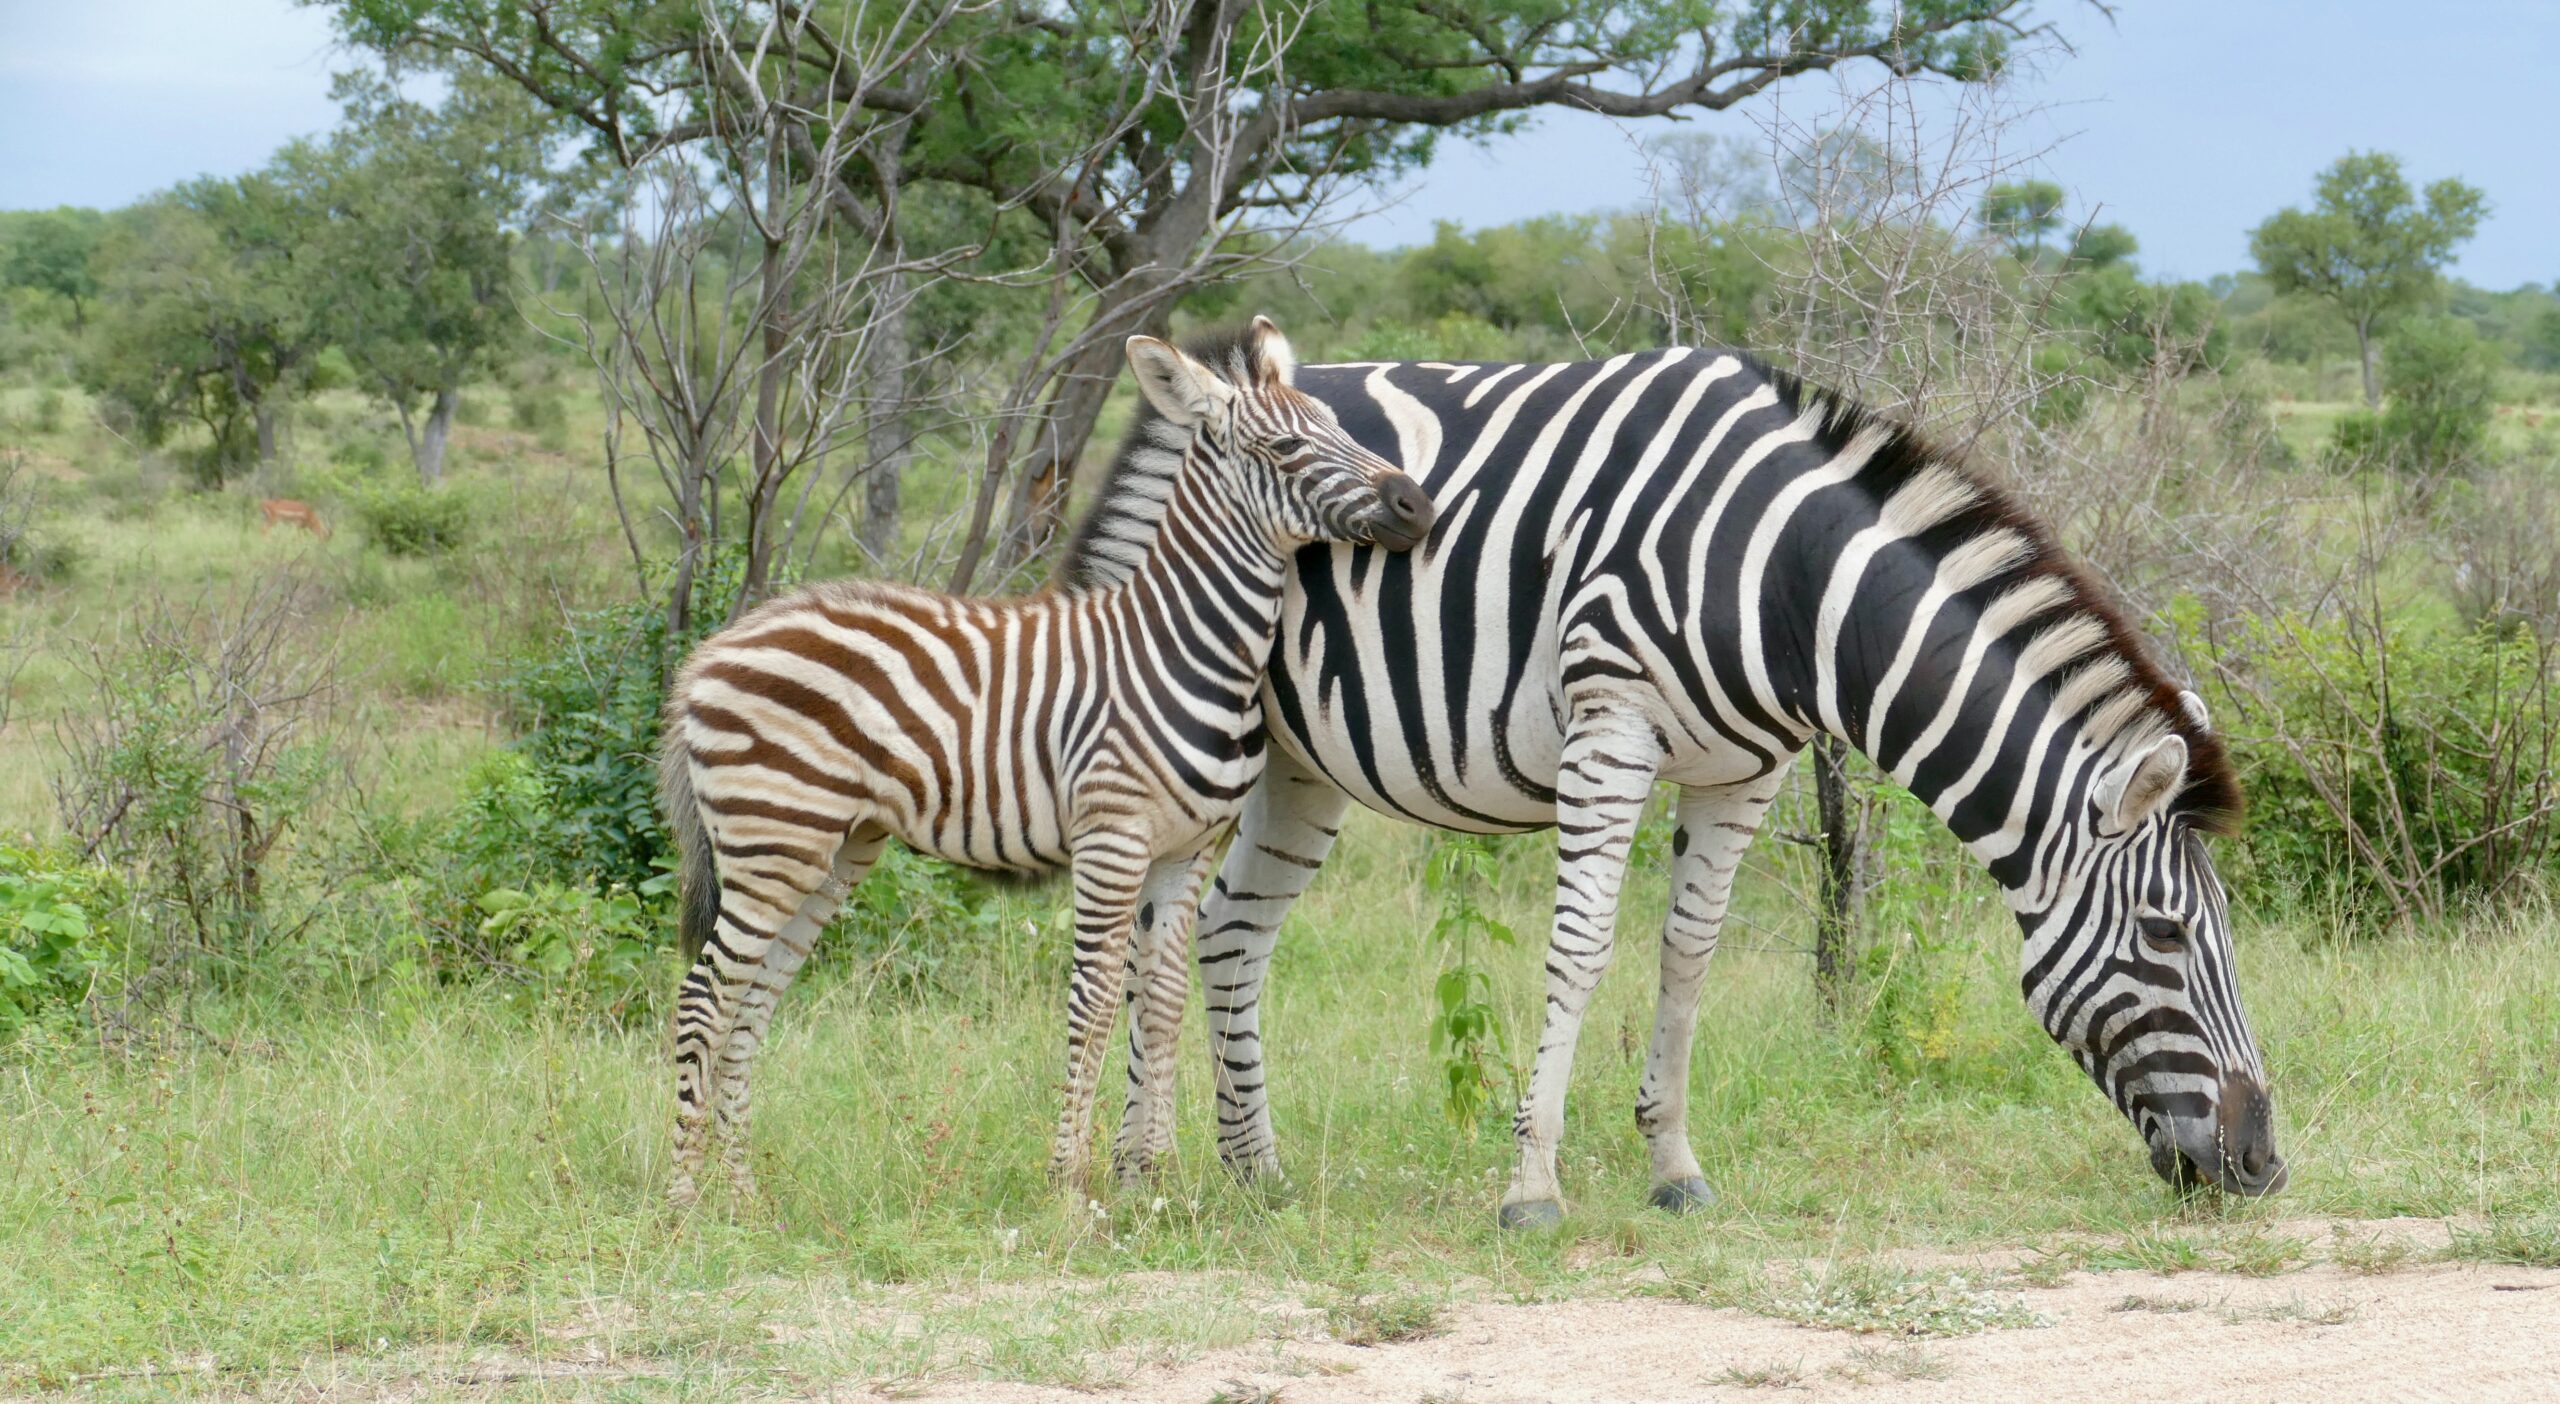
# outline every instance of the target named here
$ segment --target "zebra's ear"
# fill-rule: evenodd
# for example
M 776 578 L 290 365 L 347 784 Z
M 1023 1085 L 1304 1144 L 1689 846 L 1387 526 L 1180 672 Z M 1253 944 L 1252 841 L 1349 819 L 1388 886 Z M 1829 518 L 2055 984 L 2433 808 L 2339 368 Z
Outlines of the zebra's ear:
M 1293 348 L 1275 323 L 1267 315 L 1256 315 L 1250 325 L 1250 344 L 1252 360 L 1266 384 L 1289 385 L 1294 380 L 1295 360 Z
M 2128 832 L 2155 816 L 2183 784 L 2189 758 L 2187 745 L 2181 736 L 2166 735 L 2098 780 L 2093 792 L 2100 832 L 2109 836 Z
M 1139 334 L 1128 339 L 1125 345 L 1127 357 L 1144 396 L 1165 419 L 1184 428 L 1197 427 L 1235 392 L 1209 368 L 1163 340 Z
M 2180 705 L 2188 719 L 2201 731 L 2209 732 L 2211 728 L 2209 713 L 2204 700 L 2194 690 L 2182 690 L 2179 696 Z

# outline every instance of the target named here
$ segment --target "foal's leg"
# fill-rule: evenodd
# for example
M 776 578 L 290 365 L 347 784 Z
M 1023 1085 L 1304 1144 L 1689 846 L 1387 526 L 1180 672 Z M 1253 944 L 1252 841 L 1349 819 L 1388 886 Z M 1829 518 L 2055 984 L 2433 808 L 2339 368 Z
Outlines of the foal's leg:
M 1068 995 L 1068 1062 L 1064 1107 L 1053 1144 L 1051 1175 L 1062 1184 L 1082 1184 L 1090 1165 L 1092 1112 L 1097 1085 L 1128 974 L 1127 961 L 1135 914 L 1152 867 L 1145 842 L 1128 831 L 1096 830 L 1077 836 L 1071 843 L 1074 892 L 1074 955 Z
M 885 844 L 886 830 L 866 825 L 849 836 L 835 855 L 832 875 L 803 900 L 798 911 L 782 926 L 761 962 L 750 974 L 717 1066 L 716 1130 L 724 1168 L 738 1197 L 752 1197 L 757 1191 L 747 1157 L 752 1063 L 763 1042 L 778 1001 L 808 957 L 819 935 L 850 892 L 872 868 Z
M 1174 1136 L 1174 1063 L 1181 1020 L 1188 999 L 1191 938 L 1197 900 L 1216 849 L 1214 843 L 1180 864 L 1160 863 L 1152 870 L 1136 916 L 1127 1000 L 1132 1009 L 1129 1024 L 1129 1091 L 1114 1151 L 1115 1174 L 1125 1185 L 1151 1176 L 1159 1159 L 1170 1152 Z
M 1575 708 L 1561 751 L 1557 789 L 1558 865 L 1554 927 L 1548 954 L 1546 1017 L 1528 1091 L 1514 1123 L 1519 1161 L 1498 1215 L 1504 1227 L 1537 1227 L 1559 1222 L 1564 1209 L 1555 1164 L 1573 1058 L 1584 1013 L 1614 951 L 1614 925 L 1628 855 L 1662 756 L 1662 744 L 1650 720 L 1627 710 L 1588 706 Z
M 715 1102 L 720 1098 L 729 1042 L 769 952 L 810 899 L 829 879 L 843 839 L 840 833 L 821 837 L 807 830 L 726 836 L 715 825 L 711 829 L 720 905 L 711 935 L 680 988 L 675 1021 L 675 1059 L 678 1102 L 670 1199 L 679 1206 L 692 1205 L 699 1197 L 697 1178 L 702 1170 Z M 736 839 L 729 853 L 719 849 L 722 837 Z
M 1735 873 L 1786 773 L 1780 769 L 1759 780 L 1714 789 L 1682 788 L 1675 814 L 1670 904 L 1663 931 L 1656 1023 L 1636 1104 L 1636 1122 L 1652 1156 L 1652 1205 L 1681 1213 L 1704 1207 L 1713 1200 L 1688 1140 L 1686 1119 L 1694 1028 L 1703 983 L 1728 907 Z

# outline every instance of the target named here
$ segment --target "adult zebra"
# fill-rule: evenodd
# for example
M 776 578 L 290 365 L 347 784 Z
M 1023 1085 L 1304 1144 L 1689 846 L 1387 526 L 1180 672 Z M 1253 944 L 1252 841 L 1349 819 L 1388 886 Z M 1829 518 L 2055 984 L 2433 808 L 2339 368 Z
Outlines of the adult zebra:
M 1588 999 L 1610 959 L 1625 859 L 1653 782 L 1680 786 L 1657 1018 L 1635 1112 L 1651 1153 L 1657 1206 L 1691 1208 L 1710 1197 L 1686 1136 L 1686 1095 L 1696 1006 L 1739 859 L 1798 751 L 1819 731 L 1850 741 L 1926 802 L 1999 881 L 2024 933 L 2022 990 L 2033 1013 L 2138 1128 L 2162 1177 L 2255 1195 L 2283 1184 L 2259 1055 L 2237 996 L 2224 894 L 2200 838 L 2233 822 L 2240 792 L 2199 701 L 2167 678 L 2101 589 L 2010 496 L 1889 423 L 1734 354 L 1676 348 L 1569 365 L 1374 363 L 1301 367 L 1296 385 L 1332 406 L 1349 432 L 1423 481 L 1442 517 L 1426 546 L 1404 557 L 1339 546 L 1297 553 L 1266 691 L 1276 746 L 1199 919 L 1223 1158 L 1245 1174 L 1277 1171 L 1259 1019 L 1262 981 L 1283 915 L 1325 859 L 1350 799 L 1416 823 L 1476 831 L 1560 830 L 1545 1026 L 1516 1128 L 1519 1161 L 1501 1210 L 1506 1225 L 1550 1223 L 1563 1213 L 1554 1162 L 1574 1044 Z M 1162 507 L 1169 431 L 1138 423 L 1060 569 L 1072 583 L 1118 578 L 1141 553 Z M 1132 1108 L 1150 1144 L 1170 1134 L 1169 1091 L 1132 1056 Z M 1180 993 L 1180 961 L 1147 988 Z

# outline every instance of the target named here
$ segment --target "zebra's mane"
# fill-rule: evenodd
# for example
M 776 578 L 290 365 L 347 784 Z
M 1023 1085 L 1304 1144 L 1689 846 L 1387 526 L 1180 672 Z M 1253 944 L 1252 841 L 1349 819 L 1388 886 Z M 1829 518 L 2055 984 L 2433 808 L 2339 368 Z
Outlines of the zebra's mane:
M 1865 435 L 1876 447 L 1856 480 L 1881 504 L 1898 499 L 1928 501 L 1926 533 L 1950 555 L 1967 544 L 2016 543 L 1985 558 L 1998 563 L 1978 579 L 1998 603 L 2018 602 L 2032 628 L 2018 647 L 2058 650 L 2064 659 L 2047 678 L 2054 696 L 2083 718 L 2082 736 L 2093 745 L 2146 744 L 2164 734 L 2179 735 L 2188 749 L 2187 775 L 2173 811 L 2197 832 L 2227 836 L 2237 831 L 2245 807 L 2244 792 L 2226 746 L 2184 703 L 2185 686 L 2168 673 L 2111 588 L 2055 538 L 2049 524 L 1999 481 L 1961 457 L 1939 451 L 1906 422 L 1825 391 L 1790 372 L 1745 358 L 1766 379 L 1790 414 L 1818 413 L 1817 442 L 1835 452 Z
M 1164 509 L 1170 499 L 1189 431 L 1170 425 L 1144 396 L 1139 397 L 1134 419 L 1051 577 L 1054 587 L 1089 588 L 1110 584 L 1129 575 L 1144 558 Z M 1261 370 L 1255 342 L 1247 326 L 1205 330 L 1182 340 L 1180 349 L 1233 383 L 1248 385 Z
M 2056 698 L 2084 717 L 2083 734 L 2093 745 L 2141 744 L 2166 734 L 2178 735 L 2188 748 L 2187 778 L 2174 809 L 2197 832 L 2228 835 L 2237 829 L 2244 807 L 2243 791 L 2226 746 L 2183 705 L 2184 687 L 2165 670 L 2110 588 L 2056 540 L 2046 522 L 1991 476 L 1955 455 L 1940 452 L 1908 425 L 1751 357 L 1741 358 L 1768 382 L 1791 417 L 1818 411 L 1817 442 L 1835 452 L 1865 436 L 1874 448 L 1857 480 L 1878 502 L 1915 501 L 1927 536 L 1949 555 L 1972 543 L 1983 568 L 1972 583 L 1997 587 L 1985 596 L 2025 612 L 2014 624 L 2032 628 L 2019 645 L 2063 654 L 2048 678 Z M 1143 560 L 1177 473 L 1185 438 L 1141 399 L 1136 416 L 1052 577 L 1056 585 L 1089 588 L 1124 578 Z M 1240 384 L 1258 372 L 1252 340 L 1244 328 L 1220 328 L 1185 339 L 1184 351 Z

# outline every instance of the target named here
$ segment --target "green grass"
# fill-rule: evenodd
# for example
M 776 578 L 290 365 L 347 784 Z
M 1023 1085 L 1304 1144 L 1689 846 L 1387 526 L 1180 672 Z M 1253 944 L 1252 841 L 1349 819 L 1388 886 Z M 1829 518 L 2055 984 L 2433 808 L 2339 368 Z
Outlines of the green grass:
M 1679 1221 L 1642 1209 L 1646 1160 L 1627 1125 L 1650 987 L 1641 950 L 1605 986 L 1584 1044 L 1565 1159 L 1576 1213 L 1557 1235 L 1507 1236 L 1490 1225 L 1510 1157 L 1496 1117 L 1472 1135 L 1443 1118 L 1420 1010 L 1431 968 L 1408 883 L 1417 836 L 1362 820 L 1281 951 L 1268 1021 L 1292 1186 L 1276 1197 L 1235 1186 L 1214 1164 L 1198 1030 L 1184 1060 L 1182 1144 L 1162 1182 L 1138 1193 L 1060 1194 L 1041 1174 L 1058 1043 L 1048 995 L 1058 954 L 1030 941 L 949 995 L 906 1007 L 866 996 L 858 971 L 821 970 L 793 994 L 762 1072 L 756 1145 L 764 1202 L 678 1218 L 662 1208 L 668 1099 L 658 1031 L 601 1030 L 567 1012 L 457 989 L 391 988 L 240 1014 L 198 1009 L 205 1034 L 244 1041 L 163 1058 L 104 1057 L 71 1040 L 19 1046 L 0 1089 L 0 1301 L 0 1362 L 20 1386 L 151 1362 L 291 1373 L 322 1357 L 385 1361 L 418 1352 L 492 1349 L 537 1359 L 596 1352 L 712 1394 L 774 1370 L 800 1378 L 996 1377 L 1101 1383 L 1140 1359 L 1191 1353 L 1273 1329 L 1251 1308 L 1318 1292 L 1354 1333 L 1428 1330 L 1429 1307 L 1459 1288 L 1522 1297 L 1628 1289 L 1645 1266 L 1738 1294 L 1770 1259 L 1828 1262 L 1758 1305 L 1854 1328 L 1923 1335 L 2016 1299 L 2012 1288 L 1896 1273 L 1867 1261 L 1885 1249 L 2086 1237 L 2075 1267 L 2287 1271 L 2312 1249 L 2265 1226 L 2276 1217 L 2493 1214 L 2457 1251 L 2501 1261 L 2550 1262 L 2560 1119 L 2525 1074 L 2560 1055 L 2560 934 L 2547 927 L 2476 945 L 2296 949 L 2270 932 L 2249 944 L 2246 973 L 2275 1080 L 2294 1188 L 2273 1202 L 2181 1201 L 2151 1179 L 2136 1140 L 2033 1027 L 2004 981 L 1997 940 L 1966 974 L 1966 1029 L 2040 1072 L 2020 1082 L 1894 1082 L 1816 1017 L 1799 958 L 1735 950 L 1721 957 L 1704 1016 L 1693 1127 L 1718 1206 Z M 1504 969 L 1504 1004 L 1526 1031 L 1535 962 Z

